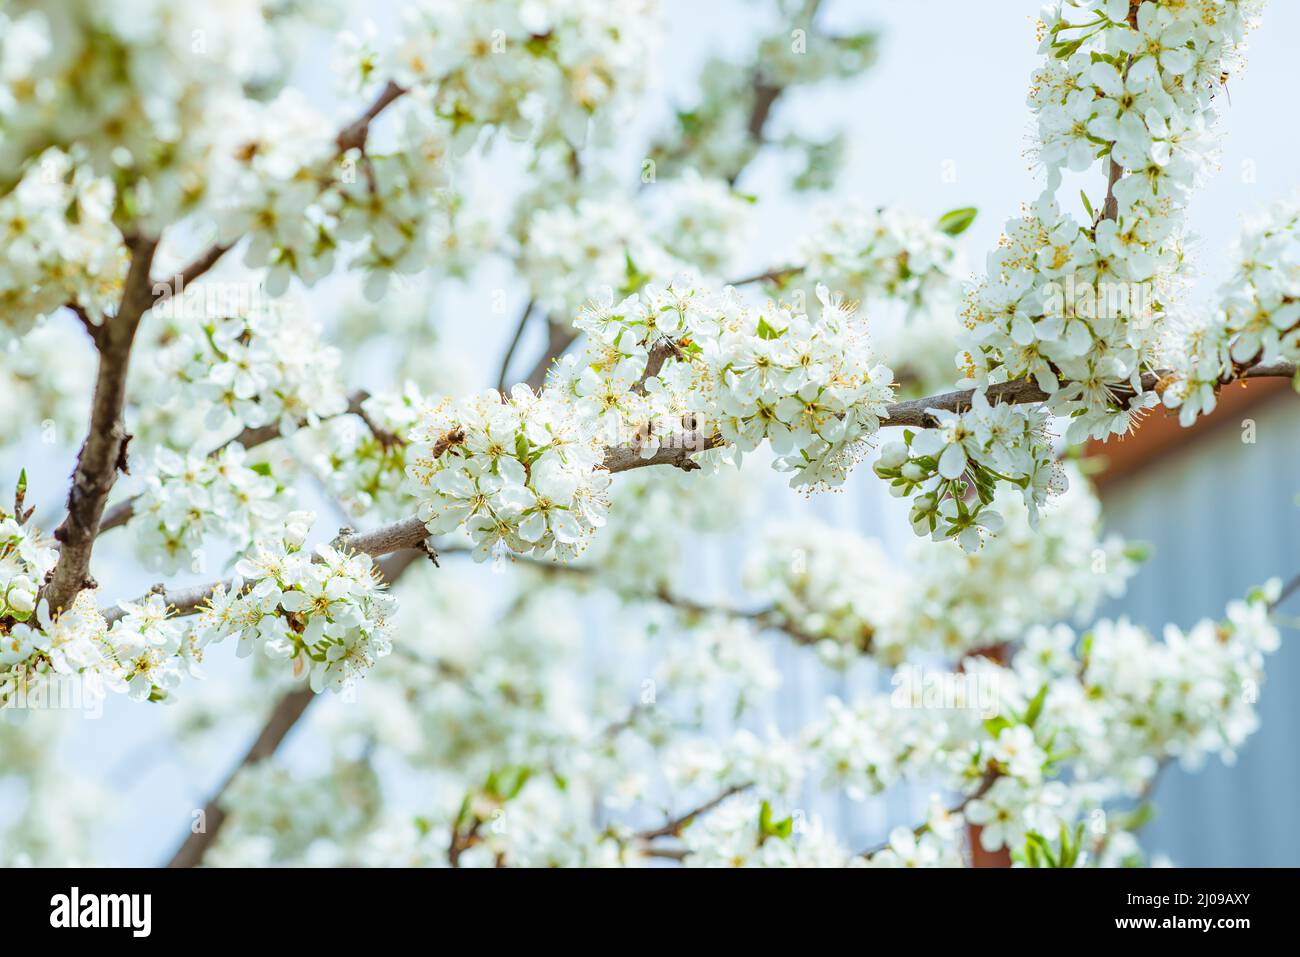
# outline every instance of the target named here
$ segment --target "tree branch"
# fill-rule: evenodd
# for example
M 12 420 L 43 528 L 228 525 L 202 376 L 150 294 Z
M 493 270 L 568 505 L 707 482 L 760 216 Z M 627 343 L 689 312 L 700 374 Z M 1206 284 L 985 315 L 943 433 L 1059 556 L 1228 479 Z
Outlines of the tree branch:
M 211 270 L 239 240 L 228 243 L 214 243 L 201 253 L 190 263 L 181 269 L 171 281 L 159 281 L 151 284 L 152 305 L 184 292 L 185 287 Z M 375 99 L 358 118 L 340 131 L 336 137 L 337 155 L 341 155 L 353 148 L 364 150 L 371 124 L 385 108 L 405 93 L 405 89 L 390 81 Z
M 545 382 L 547 374 L 553 362 L 562 355 L 578 336 L 577 330 L 570 325 L 556 323 L 548 320 L 548 341 L 546 349 L 524 381 L 536 391 L 541 389 Z
M 974 389 L 967 389 L 895 403 L 889 407 L 887 417 L 881 420 L 883 426 L 903 426 L 931 428 L 938 424 L 927 410 L 934 409 L 955 412 L 964 412 L 970 408 Z M 1011 382 L 990 386 L 986 393 L 991 404 L 1007 403 L 1022 404 L 1045 401 L 1048 397 L 1032 380 L 1016 380 Z M 1262 363 L 1243 370 L 1231 381 L 1267 377 L 1295 377 L 1298 365 L 1285 359 L 1268 363 Z M 1141 377 L 1144 391 L 1152 390 L 1160 380 L 1170 374 L 1169 369 L 1146 373 Z M 1117 387 L 1111 390 L 1117 399 L 1133 395 L 1132 390 L 1125 387 Z
M 253 743 L 235 768 L 206 804 L 203 810 L 204 831 L 190 834 L 177 850 L 167 866 L 174 868 L 198 866 L 226 821 L 227 815 L 220 803 L 233 781 L 242 769 L 272 756 L 317 696 L 308 685 L 285 693 L 276 705 Z M 391 586 L 413 562 L 404 557 L 380 564 L 381 575 Z
M 335 141 L 340 155 L 353 148 L 364 149 L 367 141 L 371 124 L 385 108 L 407 92 L 404 88 L 390 80 L 365 112 L 340 132 Z
M 603 465 L 612 473 L 659 465 L 669 465 L 689 472 L 700 467 L 692 458 L 698 452 L 721 447 L 724 443 L 720 436 L 696 431 L 678 437 L 645 459 L 636 447 L 620 446 L 606 449 Z M 378 556 L 404 550 L 425 548 L 428 532 L 418 517 L 413 516 L 369 531 L 340 536 L 334 544 L 356 551 Z M 929 409 L 961 412 L 969 409 L 973 390 L 961 390 L 920 399 L 894 403 L 888 409 L 881 426 L 937 427 Z M 1043 401 L 1048 397 L 1031 382 L 1019 380 L 990 387 L 987 392 L 991 402 L 1020 404 Z M 1243 379 L 1265 377 L 1294 377 L 1297 372 L 1296 363 L 1280 360 L 1257 365 L 1241 373 Z M 164 597 L 184 614 L 191 613 L 199 607 L 194 600 L 194 588 L 164 593 Z M 1148 373 L 1143 376 L 1143 389 L 1152 389 L 1163 373 Z M 104 612 L 113 621 L 122 614 L 110 608 Z M 200 587 L 209 593 L 223 582 Z
M 254 742 L 238 764 L 203 809 L 202 831 L 191 833 L 176 851 L 167 866 L 171 868 L 185 868 L 198 866 L 228 817 L 221 804 L 223 797 L 241 770 L 273 755 L 289 732 L 303 715 L 316 696 L 308 685 L 286 693 L 276 705 Z
M 103 511 L 119 470 L 126 471 L 126 448 L 130 439 L 123 418 L 131 350 L 141 318 L 153 302 L 149 276 L 158 240 L 134 237 L 127 240 L 132 256 L 118 310 L 110 320 L 106 320 L 95 341 L 100 355 L 87 435 L 80 450 L 67 501 L 67 515 L 53 535 L 60 544 L 59 557 L 41 593 L 53 613 L 70 606 L 81 589 L 95 586 L 90 574 L 90 559 Z
M 947 809 L 947 814 L 958 814 L 964 812 L 970 803 L 985 796 L 1000 776 L 1000 772 L 994 767 L 990 765 L 985 771 L 976 790 L 967 795 L 957 804 Z M 891 846 L 888 840 L 879 844 L 860 852 L 855 856 L 869 858 Z M 929 829 L 928 823 L 923 823 L 912 829 L 913 836 L 919 837 Z
M 529 299 L 517 323 L 516 329 L 502 360 L 497 383 L 497 390 L 505 395 L 507 389 L 507 381 L 510 365 L 535 306 L 535 300 Z
M 770 269 L 764 272 L 748 276 L 728 282 L 727 284 L 735 287 L 768 281 L 781 282 L 788 278 L 802 273 L 806 267 L 802 266 L 790 266 Z
M 753 786 L 752 781 L 741 784 L 734 785 L 725 790 L 709 801 L 680 816 L 673 818 L 656 828 L 639 832 L 635 836 L 640 840 L 648 842 L 661 837 L 676 837 L 698 817 L 716 808 L 730 797 L 747 790 Z

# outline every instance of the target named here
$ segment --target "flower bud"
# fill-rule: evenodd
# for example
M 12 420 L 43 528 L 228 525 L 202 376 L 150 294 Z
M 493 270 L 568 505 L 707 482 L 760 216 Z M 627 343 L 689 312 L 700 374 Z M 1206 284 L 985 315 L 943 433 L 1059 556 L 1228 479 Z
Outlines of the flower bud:
M 879 464 L 886 468 L 893 468 L 903 465 L 908 459 L 908 448 L 903 442 L 895 441 L 883 445 L 879 458 Z

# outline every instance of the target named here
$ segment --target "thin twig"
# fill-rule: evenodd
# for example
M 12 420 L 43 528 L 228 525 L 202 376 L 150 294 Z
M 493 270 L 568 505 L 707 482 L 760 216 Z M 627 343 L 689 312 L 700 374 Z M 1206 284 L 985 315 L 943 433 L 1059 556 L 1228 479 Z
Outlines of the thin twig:
M 506 390 L 508 373 L 513 358 L 535 306 L 535 299 L 529 299 L 517 323 L 515 331 L 502 360 L 497 382 L 498 391 L 504 394 Z
M 752 787 L 752 781 L 731 786 L 707 802 L 681 815 L 668 820 L 662 825 L 656 828 L 639 832 L 636 836 L 639 840 L 648 842 L 661 837 L 676 837 L 697 818 L 716 808 L 729 798 Z

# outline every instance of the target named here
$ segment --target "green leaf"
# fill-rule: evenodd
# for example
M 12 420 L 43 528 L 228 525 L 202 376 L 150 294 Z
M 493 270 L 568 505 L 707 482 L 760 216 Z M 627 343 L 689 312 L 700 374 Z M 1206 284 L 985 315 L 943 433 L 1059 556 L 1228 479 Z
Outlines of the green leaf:
M 1142 542 L 1128 542 L 1123 551 L 1124 557 L 1133 562 L 1138 563 L 1143 563 L 1147 561 L 1152 553 L 1152 548 L 1148 543 Z
M 793 816 L 774 822 L 770 802 L 763 801 L 760 807 L 759 820 L 760 843 L 768 837 L 775 837 L 781 839 L 788 839 L 793 833 Z
M 1051 848 L 1050 844 L 1042 835 L 1035 832 L 1029 832 L 1027 835 L 1027 840 L 1036 845 L 1048 863 L 1048 866 L 1054 868 L 1058 866 L 1057 859 Z
M 630 254 L 625 252 L 625 261 L 626 281 L 624 289 L 628 292 L 638 291 L 651 281 L 652 277 L 648 274 L 641 272 L 634 262 Z
M 973 207 L 966 207 L 952 210 L 941 216 L 937 223 L 937 229 L 951 236 L 957 236 L 964 232 L 974 221 L 977 215 L 977 209 Z
M 1027 841 L 1025 847 L 1025 856 L 1029 867 L 1034 868 L 1038 868 L 1042 867 L 1042 861 L 1036 846 L 1031 842 Z
M 784 334 L 784 330 L 778 330 L 769 324 L 764 317 L 760 316 L 758 323 L 758 334 L 761 339 L 769 340 L 778 338 Z
M 1095 212 L 1086 193 L 1082 189 L 1080 192 L 1080 197 L 1087 213 L 1090 219 L 1095 219 Z
M 1078 849 L 1077 845 L 1072 845 L 1070 833 L 1066 824 L 1063 820 L 1060 825 L 1060 835 L 1061 855 L 1059 864 L 1060 868 L 1072 868 L 1077 857 Z
M 999 715 L 985 720 L 984 725 L 985 730 L 995 739 L 998 737 L 1002 730 L 1012 726 L 1012 722 L 1003 716 Z
M 1025 715 L 1024 723 L 1032 728 L 1041 714 L 1048 690 L 1048 684 L 1044 683 L 1031 701 Z
M 257 474 L 268 477 L 271 476 L 272 470 L 270 463 L 262 462 L 250 465 L 249 468 Z

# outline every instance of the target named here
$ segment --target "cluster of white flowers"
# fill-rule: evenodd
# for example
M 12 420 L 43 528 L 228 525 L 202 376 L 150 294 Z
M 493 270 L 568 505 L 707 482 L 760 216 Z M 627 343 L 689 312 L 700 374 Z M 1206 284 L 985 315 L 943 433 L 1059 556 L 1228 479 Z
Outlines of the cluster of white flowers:
M 1100 503 L 1082 480 L 1044 509 L 1036 529 L 1030 526 L 1029 512 L 1011 491 L 999 490 L 994 503 L 1006 520 L 1002 530 L 975 556 L 954 548 L 915 547 L 906 566 L 890 560 L 879 543 L 853 532 L 814 523 L 775 528 L 746 565 L 745 586 L 770 603 L 765 619 L 805 641 L 816 642 L 819 654 L 827 664 L 847 665 L 866 653 L 889 667 L 931 652 L 956 660 L 968 653 L 1019 639 L 1029 627 L 1064 620 L 1086 621 L 1103 598 L 1120 594 L 1143 556 L 1143 548 L 1100 533 Z M 1017 589 L 1008 593 L 1005 582 L 1017 582 Z
M 1086 480 L 1069 470 L 1071 487 L 1044 507 L 1036 528 L 1015 490 L 998 489 L 993 505 L 1004 518 L 1003 527 L 976 556 L 951 548 L 933 548 L 920 544 L 912 550 L 902 610 L 891 627 L 878 635 L 873 654 L 891 664 L 918 651 L 938 651 L 953 659 L 977 649 L 1019 639 L 1030 626 L 1064 620 L 1086 621 L 1105 598 L 1119 596 L 1145 556 L 1143 547 L 1101 532 L 1101 505 Z
M 352 151 L 344 157 L 344 163 L 364 165 L 361 174 L 350 171 L 341 179 L 337 237 L 361 244 L 350 265 L 366 272 L 365 296 L 376 302 L 384 296 L 391 274 L 410 275 L 420 272 L 434 257 L 450 228 L 439 201 L 442 188 L 447 184 L 447 155 L 450 149 L 450 135 L 442 121 L 429 121 L 419 109 L 399 109 L 401 126 L 396 150 L 392 154 Z
M 505 400 L 495 389 L 466 399 L 443 398 L 421 409 L 406 455 L 410 490 L 420 502 L 419 514 L 432 534 L 448 533 L 464 527 L 473 539 L 475 558 L 481 561 L 503 550 L 567 560 L 582 552 L 595 529 L 604 523 L 609 475 L 602 467 L 602 448 L 595 434 L 575 418 L 570 407 L 549 391 L 536 396 L 527 386 L 516 386 Z
M 302 548 L 314 516 L 296 511 L 287 517 L 281 536 L 273 543 L 259 543 L 254 553 L 236 563 L 237 576 L 229 586 L 220 584 L 210 597 L 194 628 L 202 645 L 233 635 L 238 638 L 241 658 L 258 649 L 272 659 L 292 661 L 296 674 L 307 668 L 312 689 L 346 690 L 369 672 L 377 660 L 391 653 L 391 616 L 396 602 L 384 589 L 369 556 L 318 544 L 313 556 Z
M 973 222 L 975 209 L 952 210 L 935 224 L 911 212 L 895 208 L 872 209 L 859 202 L 818 206 L 811 229 L 798 242 L 790 261 L 799 272 L 792 278 L 781 278 L 782 285 L 801 280 L 803 289 L 817 281 L 849 299 L 861 302 L 882 355 L 887 355 L 901 385 L 918 396 L 950 388 L 956 370 L 950 351 L 962 332 L 958 311 L 966 266 L 953 239 Z
M 1039 132 L 1039 159 L 1048 172 L 1048 189 L 1024 215 L 1010 222 L 1000 245 L 988 258 L 988 276 L 973 289 L 964 312 L 971 339 L 961 360 L 972 385 L 1030 379 L 1048 395 L 1047 410 L 1070 419 L 1068 442 L 1126 433 L 1135 414 L 1161 401 L 1156 391 L 1145 390 L 1140 375 L 1154 368 L 1161 340 L 1160 325 L 1183 269 L 1183 220 L 1189 191 L 1209 166 L 1214 97 L 1240 58 L 1240 44 L 1261 4 L 1206 0 L 1170 5 L 1122 0 L 1061 0 L 1045 9 L 1040 50 L 1048 59 L 1036 73 L 1030 99 Z M 994 409 L 979 404 L 960 417 L 942 417 L 946 441 L 924 438 L 921 451 L 935 460 L 922 485 L 896 473 L 901 468 L 919 471 L 899 450 L 889 456 L 888 475 L 901 494 L 921 493 L 912 518 L 922 533 L 956 534 L 968 548 L 977 545 L 985 485 L 1009 476 L 1039 503 L 1050 488 L 1050 453 L 1042 440 L 1044 413 Z M 1103 156 L 1112 178 L 1104 200 L 1083 200 L 1088 217 L 1082 223 L 1056 203 L 1063 170 L 1091 170 Z M 968 509 L 946 484 L 969 469 L 981 502 Z M 1009 434 L 1014 450 L 999 438 L 989 447 L 993 431 Z
M 777 819 L 770 804 L 747 795 L 739 795 L 726 801 L 683 834 L 688 866 L 709 867 L 844 867 L 849 861 L 849 855 L 816 818 L 800 822 L 797 834 L 793 815 Z
M 207 190 L 206 170 L 213 141 L 211 119 L 223 104 L 242 98 L 242 83 L 256 78 L 278 59 L 263 0 L 237 0 L 223 6 L 221 17 L 212 17 L 209 5 L 198 0 L 145 0 L 129 4 L 106 4 L 91 0 L 23 0 L 9 4 L 0 22 L 0 194 L 26 169 L 26 164 L 51 145 L 66 148 L 75 145 L 95 173 L 119 184 L 115 198 L 111 189 L 104 201 L 161 227 L 194 208 Z M 116 244 L 101 244 L 100 255 L 112 258 Z
M 1081 763 L 1093 774 L 1104 773 L 1131 783 L 1152 772 L 1152 763 L 1168 756 L 1193 769 L 1209 755 L 1220 754 L 1228 761 L 1258 725 L 1256 706 L 1264 679 L 1264 655 L 1277 650 L 1280 638 L 1277 628 L 1269 619 L 1269 603 L 1277 597 L 1280 582 L 1274 581 L 1243 599 L 1229 604 L 1223 621 L 1203 620 L 1186 630 L 1168 624 L 1161 641 L 1125 620 L 1099 622 L 1084 635 L 1080 646 L 1081 667 L 1067 676 L 1055 672 L 1062 660 L 1058 652 L 1073 645 L 1075 636 L 1062 626 L 1053 633 L 1035 633 L 1026 641 L 1025 662 L 1015 661 L 1017 669 L 1053 680 L 1053 692 L 1062 698 L 1053 704 L 1063 710 L 1075 708 L 1074 699 L 1086 699 L 1097 713 L 1080 723 Z M 1104 736 L 1086 734 L 1099 722 L 1108 730 Z M 1058 691 L 1066 676 L 1078 681 L 1077 690 L 1070 680 Z
M 0 191 L 0 246 L 6 251 L 0 267 L 0 347 L 29 330 L 37 319 L 65 305 L 79 306 L 94 323 L 102 322 L 106 306 L 116 300 L 126 269 L 126 256 L 121 239 L 113 223 L 114 191 L 111 181 L 92 174 L 86 166 L 74 164 L 67 153 L 51 148 L 35 158 L 12 191 Z M 0 119 L 0 141 L 4 140 L 3 123 Z M 0 14 L 0 35 L 3 31 L 3 20 Z
M 741 61 L 718 57 L 710 58 L 701 69 L 697 83 L 699 94 L 694 102 L 677 108 L 674 125 L 652 145 L 651 158 L 673 175 L 691 166 L 710 176 L 732 182 L 749 163 L 761 145 L 751 127 L 760 99 L 792 86 L 816 84 L 831 79 L 847 79 L 862 73 L 874 61 L 877 35 L 870 30 L 833 36 L 816 28 L 804 3 L 779 0 L 773 4 L 776 23 L 760 37 L 749 59 Z M 786 151 L 804 157 L 806 169 L 795 180 L 796 188 L 820 188 L 831 182 L 836 172 L 836 138 L 823 142 L 793 131 L 774 141 Z
M 26 486 L 25 472 L 18 481 L 13 514 L 0 507 L 0 620 L 23 621 L 30 619 L 36 608 L 36 596 L 45 576 L 54 566 L 58 554 L 52 542 L 42 538 L 37 530 L 29 524 L 30 511 L 23 508 Z
M 270 467 L 260 464 L 246 465 L 246 450 L 237 443 L 223 447 L 216 455 L 180 454 L 163 447 L 155 448 L 154 459 L 144 477 L 144 489 L 134 501 L 131 522 L 143 560 L 153 567 L 171 574 L 182 568 L 193 570 L 209 535 L 230 540 L 238 553 L 249 549 L 258 538 L 276 529 L 286 510 L 277 480 L 270 475 Z
M 94 379 L 93 345 L 73 332 L 72 324 L 51 318 L 5 348 L 0 345 L 0 421 L 38 424 L 47 437 L 70 444 L 87 420 L 91 389 Z M 17 441 L 23 436 L 16 428 L 0 438 L 0 444 Z
M 670 276 L 691 268 L 715 277 L 733 268 L 744 247 L 751 222 L 751 203 L 734 192 L 724 180 L 703 178 L 690 169 L 679 178 L 657 182 L 631 197 L 614 182 L 601 187 L 571 183 L 566 172 L 560 184 L 545 183 L 522 198 L 515 212 L 519 268 L 538 306 L 553 316 L 572 317 L 587 303 L 598 298 L 606 287 L 628 294 L 636 292 L 649 277 Z M 557 201 L 567 194 L 571 203 Z
M 95 589 L 81 590 L 70 608 L 51 610 L 43 598 L 38 600 L 38 589 L 58 557 L 54 545 L 30 525 L 31 509 L 24 510 L 25 477 L 19 482 L 14 515 L 0 509 L 0 701 L 7 707 L 37 707 L 40 700 L 61 700 L 57 681 L 78 681 L 78 700 L 89 709 L 109 691 L 128 693 L 137 700 L 163 700 L 187 673 L 197 675 L 201 652 L 190 633 L 172 617 L 165 601 L 154 593 L 141 602 L 122 602 L 111 626 L 97 605 Z
M 992 507 L 998 482 L 1007 482 L 1020 488 L 1032 525 L 1037 525 L 1039 509 L 1051 494 L 1068 488 L 1068 477 L 1056 460 L 1047 430 L 1050 419 L 1046 410 L 1037 406 L 1019 406 L 1006 403 L 990 404 L 982 388 L 973 393 L 970 409 L 961 413 L 938 409 L 927 410 L 936 427 L 904 432 L 904 439 L 885 445 L 873 469 L 877 476 L 890 482 L 890 493 L 898 497 L 913 496 L 910 519 L 915 534 L 939 541 L 954 537 L 965 551 L 975 551 L 983 545 L 985 533 L 1000 531 L 1004 520 L 1000 512 Z
M 423 400 L 418 390 L 409 382 L 404 389 L 368 397 L 360 404 L 366 420 L 353 416 L 337 416 L 321 422 L 316 429 L 300 430 L 295 436 L 295 450 L 349 514 L 358 518 L 392 521 L 410 512 L 410 500 L 405 489 L 407 446 L 404 437 L 416 423 Z
M 809 277 L 828 286 L 833 291 L 868 306 L 881 297 L 903 302 L 914 312 L 926 313 L 954 305 L 958 283 L 963 278 L 962 263 L 951 233 L 911 212 L 895 208 L 871 209 L 856 201 L 847 204 L 821 205 L 814 213 L 811 229 L 798 241 L 792 261 Z
M 444 0 L 422 0 L 406 10 L 399 43 L 384 60 L 377 79 L 389 79 L 427 99 L 432 110 L 449 121 L 458 139 L 472 142 L 485 126 L 504 129 L 513 135 L 544 141 L 560 139 L 575 147 L 584 144 L 593 114 L 619 109 L 644 87 L 659 32 L 658 5 L 654 0 L 583 0 L 546 0 L 525 4 L 502 0 L 468 4 Z M 367 57 L 356 58 L 358 67 L 364 69 Z
M 195 673 L 200 655 L 189 634 L 170 617 L 166 604 L 157 594 L 140 603 L 120 602 L 123 613 L 111 626 L 97 606 L 95 589 L 81 590 L 70 608 L 51 611 L 45 599 L 38 599 L 38 589 L 58 557 L 54 546 L 30 525 L 31 509 L 24 510 L 25 476 L 19 480 L 14 515 L 0 509 L 0 704 L 21 709 L 44 698 L 55 700 L 60 690 L 51 686 L 62 679 L 80 682 L 79 699 L 88 708 L 108 691 L 126 692 L 138 700 L 162 700 L 187 672 Z
M 703 177 L 691 168 L 676 178 L 657 182 L 644 191 L 654 205 L 651 214 L 653 233 L 669 254 L 709 275 L 721 275 L 732 268 L 746 248 L 750 235 L 753 199 L 738 195 L 724 180 Z
M 592 341 L 583 360 L 559 365 L 551 383 L 582 398 L 587 414 L 620 424 L 653 423 L 636 436 L 643 456 L 653 455 L 685 418 L 695 428 L 713 428 L 740 458 L 767 440 L 778 455 L 776 468 L 794 473 L 791 486 L 839 485 L 866 450 L 893 395 L 892 372 L 874 360 L 863 324 L 842 301 L 819 286 L 820 315 L 815 319 L 772 301 L 760 309 L 747 305 L 729 288 L 716 295 L 681 277 L 668 286 L 652 286 L 616 305 L 611 295 L 586 309 L 575 323 Z M 633 388 L 645 375 L 651 351 L 667 349 L 667 359 L 639 392 Z
M 347 180 L 365 179 L 355 156 L 340 158 L 330 130 L 331 124 L 295 90 L 286 90 L 270 102 L 237 101 L 226 104 L 217 124 L 212 209 L 221 240 L 230 244 L 246 234 L 251 236 L 244 259 L 248 267 L 267 267 L 267 290 L 280 295 L 295 275 L 309 285 L 333 270 L 340 240 L 338 214 Z M 373 200 L 382 212 L 383 197 L 377 193 Z
M 882 632 L 899 619 L 904 583 L 878 541 L 813 522 L 771 527 L 762 543 L 747 562 L 744 575 L 745 586 L 771 603 L 771 618 L 787 630 L 815 643 L 826 661 L 849 661 L 864 653 L 873 652 Z
M 952 817 L 980 826 L 980 844 L 990 852 L 1006 846 L 1031 865 L 1052 856 L 1060 867 L 1087 863 L 1089 847 L 1101 848 L 1114 833 L 1101 806 L 1146 791 L 1161 764 L 1173 759 L 1195 768 L 1211 753 L 1229 760 L 1258 723 L 1255 706 L 1263 676 L 1263 655 L 1278 648 L 1279 635 L 1268 614 L 1280 587 L 1275 581 L 1246 600 L 1230 603 L 1224 622 L 1204 621 L 1186 632 L 1170 625 L 1162 643 L 1125 621 L 1096 623 L 1080 640 L 1069 627 L 1033 628 L 1007 667 L 985 658 L 967 658 L 959 676 L 970 697 L 920 703 L 901 689 L 863 699 L 851 707 L 833 700 L 823 721 L 807 728 L 803 739 L 812 767 L 821 767 L 827 780 L 860 795 L 879 792 L 902 779 L 920 780 L 940 768 L 952 790 L 967 796 Z M 1087 843 L 1083 835 L 1085 817 L 1092 828 Z M 1050 844 L 1061 834 L 1063 847 Z
M 525 207 L 519 211 L 526 217 L 517 233 L 519 267 L 539 307 L 552 314 L 569 318 L 607 287 L 629 293 L 643 283 L 647 275 L 672 275 L 681 266 L 650 233 L 645 217 L 633 201 L 623 196 L 582 195 L 571 205 L 546 205 L 531 212 Z
M 324 418 L 342 413 L 348 406 L 340 375 L 340 352 L 322 341 L 319 323 L 295 300 L 268 300 L 259 295 L 219 297 L 210 307 L 202 301 L 206 291 L 195 288 L 173 304 L 163 304 L 164 318 L 176 316 L 179 335 L 159 350 L 156 389 L 148 398 L 156 405 L 186 408 L 199 404 L 207 410 L 204 425 L 230 438 L 247 428 L 275 426 L 281 435 L 290 435 L 303 424 L 314 425 Z
M 1220 291 L 1220 307 L 1203 321 L 1189 323 L 1173 343 L 1170 361 L 1174 375 L 1157 384 L 1166 407 L 1180 409 L 1180 421 L 1185 427 L 1216 407 L 1219 385 L 1228 377 L 1249 366 L 1281 358 L 1300 362 L 1300 200 L 1285 201 L 1249 222 L 1235 249 L 1236 270 Z

